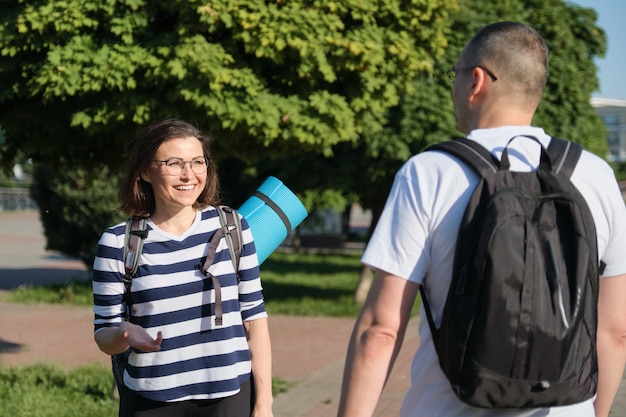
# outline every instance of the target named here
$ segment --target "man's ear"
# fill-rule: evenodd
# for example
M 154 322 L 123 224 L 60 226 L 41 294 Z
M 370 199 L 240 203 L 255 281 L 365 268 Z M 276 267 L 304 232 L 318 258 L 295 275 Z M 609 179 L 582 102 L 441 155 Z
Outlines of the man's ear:
M 472 72 L 472 78 L 473 82 L 470 88 L 469 97 L 469 101 L 474 101 L 484 95 L 484 91 L 486 80 L 484 71 L 479 67 L 475 67 Z

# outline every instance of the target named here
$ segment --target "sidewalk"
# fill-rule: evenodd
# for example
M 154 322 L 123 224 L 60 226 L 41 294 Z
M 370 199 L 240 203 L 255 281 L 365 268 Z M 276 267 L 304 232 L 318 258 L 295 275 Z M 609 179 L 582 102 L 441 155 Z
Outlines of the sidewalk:
M 72 279 L 88 278 L 85 266 L 79 261 L 54 252 L 48 252 L 45 248 L 46 242 L 37 211 L 25 211 L 23 212 L 0 212 L 0 290 L 11 289 L 19 285 L 39 285 L 60 282 L 65 282 Z
M 274 376 L 292 384 L 287 393 L 277 395 L 274 404 L 274 417 L 336 417 L 347 343 L 355 320 L 351 319 L 311 317 L 270 316 L 270 329 L 272 343 Z M 110 358 L 98 350 L 92 338 L 92 310 L 86 307 L 47 305 L 28 305 L 0 302 L 0 365 L 10 366 L 40 362 L 50 362 L 70 367 L 91 363 L 110 365 Z M 15 213 L 0 213 L 0 290 L 10 289 L 22 284 L 37 285 L 53 282 L 62 282 L 78 278 L 89 279 L 85 269 L 80 262 L 45 250 L 45 241 L 36 211 Z M 410 383 L 409 375 L 412 356 L 419 342 L 417 332 L 417 319 L 413 319 L 409 326 L 401 352 L 378 406 L 375 417 L 397 416 L 404 395 Z M 611 416 L 626 416 L 626 383 L 622 383 Z

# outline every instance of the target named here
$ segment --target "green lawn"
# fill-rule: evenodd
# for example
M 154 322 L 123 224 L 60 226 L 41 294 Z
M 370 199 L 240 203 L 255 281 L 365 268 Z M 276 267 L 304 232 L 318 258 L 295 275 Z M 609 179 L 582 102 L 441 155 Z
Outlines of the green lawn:
M 112 417 L 117 416 L 118 401 L 111 396 L 113 385 L 113 377 L 110 369 L 99 365 L 93 365 L 78 367 L 72 370 L 65 370 L 56 365 L 38 364 L 34 365 L 7 368 L 0 366 L 0 416 L 7 417 Z M 287 391 L 295 383 L 273 378 L 273 389 L 274 395 Z
M 112 375 L 110 370 L 104 367 L 95 365 L 76 368 L 70 371 L 61 369 L 57 366 L 41 364 L 22 367 L 0 368 L 0 416 L 15 417 L 112 417 L 117 415 L 117 401 L 111 398 L 112 380 Z
M 360 254 L 297 254 L 276 252 L 260 266 L 267 311 L 271 314 L 318 316 L 356 317 L 360 307 L 353 302 L 353 296 L 361 269 Z M 58 303 L 90 306 L 92 302 L 91 282 L 78 280 L 66 283 L 37 287 L 22 287 L 9 293 L 7 297 L 10 301 L 28 303 Z

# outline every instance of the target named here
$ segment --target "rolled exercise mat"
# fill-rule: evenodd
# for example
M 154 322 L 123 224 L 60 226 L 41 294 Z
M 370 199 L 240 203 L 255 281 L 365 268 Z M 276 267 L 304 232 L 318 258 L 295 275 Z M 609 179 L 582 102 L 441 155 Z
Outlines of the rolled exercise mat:
M 249 199 L 239 208 L 239 212 L 248 222 L 254 239 L 258 258 L 260 264 L 282 243 L 290 232 L 294 229 L 307 217 L 308 213 L 303 205 L 294 193 L 285 186 L 279 179 L 270 176 L 265 181 Z

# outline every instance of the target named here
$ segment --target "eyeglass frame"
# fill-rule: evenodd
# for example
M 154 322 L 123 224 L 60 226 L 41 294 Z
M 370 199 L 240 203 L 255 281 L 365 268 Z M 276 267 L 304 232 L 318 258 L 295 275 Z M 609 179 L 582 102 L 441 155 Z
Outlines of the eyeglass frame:
M 475 68 L 479 68 L 486 72 L 493 80 L 494 82 L 498 80 L 498 78 L 488 69 L 483 66 L 479 65 L 474 65 L 474 66 L 458 68 L 453 68 L 446 71 L 446 75 L 450 83 L 453 84 L 456 78 L 456 73 L 459 71 L 468 70 L 472 70 Z
M 187 164 L 189 164 L 190 169 L 194 174 L 199 175 L 206 173 L 208 169 L 210 162 L 209 158 L 202 156 L 198 156 L 189 161 L 185 161 L 181 158 L 175 157 L 169 158 L 165 160 L 153 160 L 153 162 L 156 162 L 165 166 L 166 174 L 172 176 L 177 176 L 181 175 L 184 171 Z M 179 166 L 180 171 L 176 174 L 172 174 L 170 171 L 171 166 L 167 164 L 170 162 L 175 160 L 183 164 Z M 193 163 L 199 160 L 203 160 L 204 162 L 203 169 L 200 173 L 195 171 Z

